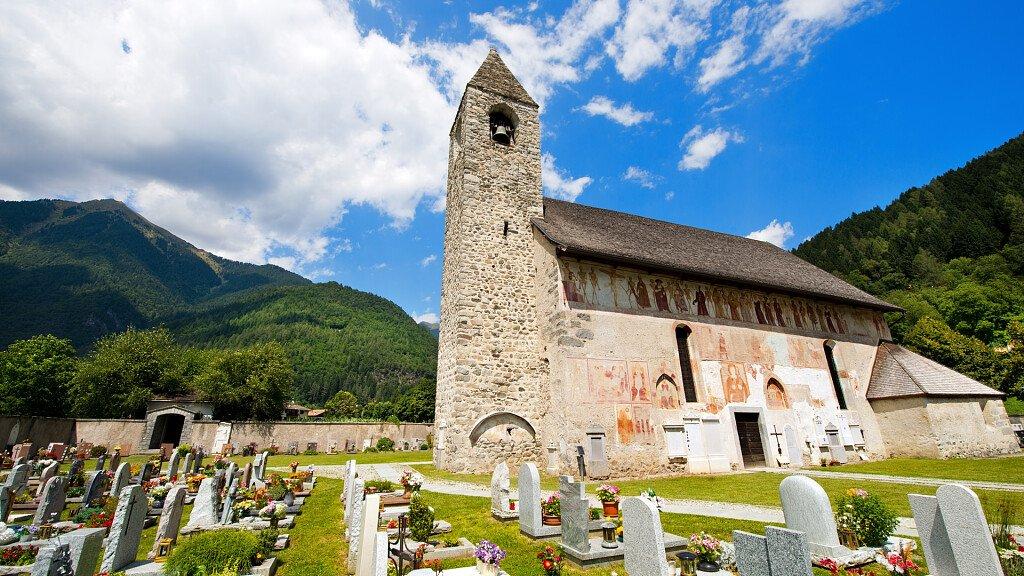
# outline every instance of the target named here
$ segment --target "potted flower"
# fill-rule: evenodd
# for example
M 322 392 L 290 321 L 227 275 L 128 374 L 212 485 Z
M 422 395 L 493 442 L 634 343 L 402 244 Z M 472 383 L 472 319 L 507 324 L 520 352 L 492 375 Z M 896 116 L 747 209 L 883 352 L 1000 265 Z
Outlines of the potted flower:
M 285 517 L 287 508 L 283 503 L 270 502 L 267 506 L 260 510 L 260 516 L 269 520 L 271 529 L 276 529 L 278 526 L 278 522 Z
M 714 574 L 720 571 L 721 567 L 718 562 L 722 553 L 722 546 L 719 540 L 709 535 L 705 531 L 698 534 L 692 534 L 689 540 L 689 544 L 688 549 L 696 555 L 698 560 L 697 569 L 697 575 Z
M 482 540 L 475 550 L 475 554 L 477 570 L 482 576 L 498 576 L 500 569 L 500 562 L 505 558 L 506 554 L 499 546 L 487 540 Z
M 404 489 L 403 498 L 410 498 L 414 492 L 418 492 L 421 488 L 424 481 L 423 476 L 417 472 L 408 470 L 400 477 L 400 483 Z
M 509 510 L 514 512 L 517 508 L 517 500 L 513 499 L 509 499 Z
M 540 552 L 538 552 L 537 557 L 541 561 L 541 566 L 544 571 L 545 576 L 560 576 L 562 565 L 562 558 L 560 551 L 551 546 L 547 546 Z
M 596 494 L 598 498 L 602 503 L 603 512 L 603 516 L 614 517 L 618 515 L 619 495 L 620 490 L 618 486 L 607 484 L 603 484 L 598 489 Z
M 560 494 L 556 492 L 552 494 L 546 499 L 541 501 L 542 525 L 557 526 L 561 525 L 561 516 L 560 518 L 561 509 Z
M 912 576 L 919 568 L 910 557 L 909 552 L 905 553 L 897 552 L 890 552 L 886 554 L 881 554 L 876 557 L 876 561 L 884 568 L 889 571 L 892 576 Z
M 299 461 L 291 461 L 289 465 L 290 469 L 293 474 L 297 472 L 297 469 L 299 465 Z

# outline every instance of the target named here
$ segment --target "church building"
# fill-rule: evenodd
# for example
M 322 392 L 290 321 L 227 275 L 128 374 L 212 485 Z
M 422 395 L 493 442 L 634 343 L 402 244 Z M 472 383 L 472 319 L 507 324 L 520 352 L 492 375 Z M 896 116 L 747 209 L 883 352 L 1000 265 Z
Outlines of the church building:
M 575 473 L 582 465 L 590 478 L 676 472 L 709 473 L 761 466 L 791 466 L 903 456 L 951 457 L 1005 454 L 1020 451 L 999 392 L 891 342 L 884 313 L 900 310 L 769 243 L 542 197 L 541 184 L 541 131 L 537 105 L 493 49 L 466 87 L 450 136 L 434 455 L 436 466 L 455 472 L 489 472 L 498 461 L 534 461 L 551 473 Z

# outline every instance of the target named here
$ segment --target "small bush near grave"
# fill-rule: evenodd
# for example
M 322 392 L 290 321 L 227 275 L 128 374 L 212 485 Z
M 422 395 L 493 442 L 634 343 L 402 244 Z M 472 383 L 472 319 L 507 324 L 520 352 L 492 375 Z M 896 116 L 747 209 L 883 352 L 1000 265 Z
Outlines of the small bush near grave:
M 422 443 L 420 446 L 420 450 L 423 451 L 429 450 L 430 446 L 426 443 Z
M 390 481 L 381 479 L 383 480 L 372 480 L 365 482 L 364 487 L 365 493 L 385 493 L 394 491 L 396 485 Z
M 316 450 L 308 449 L 303 452 L 304 455 L 311 456 L 315 456 L 320 454 L 320 452 Z
M 369 453 L 377 453 L 378 449 L 374 446 L 370 446 L 365 449 L 364 452 Z
M 95 445 L 90 449 L 89 458 L 97 458 L 101 456 L 107 452 L 107 447 L 102 445 Z
M 23 566 L 34 563 L 36 556 L 39 551 L 39 546 L 27 546 L 18 545 L 6 548 L 0 551 L 0 566 Z
M 261 543 L 261 538 L 254 533 L 242 530 L 218 530 L 199 533 L 185 539 L 172 551 L 165 565 L 165 573 L 169 576 L 205 576 L 211 574 L 219 574 L 227 568 L 232 568 L 231 574 L 248 573 L 253 564 L 261 562 L 266 555 Z
M 859 488 L 850 488 L 837 502 L 836 522 L 840 531 L 846 530 L 853 533 L 861 545 L 873 547 L 881 547 L 893 532 L 898 524 L 898 517 L 882 503 L 879 497 Z
M 427 542 L 432 531 L 435 518 L 435 514 L 432 508 L 428 506 L 421 495 L 415 493 L 410 502 L 409 514 L 410 524 L 410 534 L 414 540 L 421 542 Z
M 377 441 L 376 446 L 377 450 L 381 452 L 391 452 L 395 450 L 395 445 L 394 441 L 387 437 L 382 437 Z

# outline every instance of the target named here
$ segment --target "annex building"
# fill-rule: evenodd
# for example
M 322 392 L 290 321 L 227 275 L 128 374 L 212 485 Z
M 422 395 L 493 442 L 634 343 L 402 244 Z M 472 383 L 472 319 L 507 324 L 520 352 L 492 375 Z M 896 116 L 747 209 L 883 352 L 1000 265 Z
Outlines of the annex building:
M 451 129 L 434 452 L 436 466 L 457 472 L 489 472 L 498 461 L 534 460 L 552 472 L 574 472 L 581 460 L 590 477 L 675 472 L 707 473 L 753 466 L 781 466 L 902 456 L 954 457 L 1004 454 L 1020 450 L 998 392 L 893 343 L 883 313 L 899 309 L 768 243 L 542 197 L 539 107 L 492 49 L 468 85 Z

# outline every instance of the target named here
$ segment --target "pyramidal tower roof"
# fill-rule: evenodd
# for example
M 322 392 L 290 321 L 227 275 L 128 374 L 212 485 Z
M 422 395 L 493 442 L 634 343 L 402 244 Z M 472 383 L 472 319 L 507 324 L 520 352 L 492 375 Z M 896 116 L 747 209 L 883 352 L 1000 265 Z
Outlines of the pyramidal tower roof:
M 538 106 L 505 64 L 495 49 L 491 48 L 487 56 L 467 85 L 476 87 L 538 108 Z

